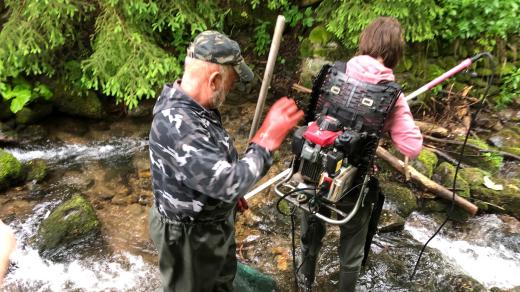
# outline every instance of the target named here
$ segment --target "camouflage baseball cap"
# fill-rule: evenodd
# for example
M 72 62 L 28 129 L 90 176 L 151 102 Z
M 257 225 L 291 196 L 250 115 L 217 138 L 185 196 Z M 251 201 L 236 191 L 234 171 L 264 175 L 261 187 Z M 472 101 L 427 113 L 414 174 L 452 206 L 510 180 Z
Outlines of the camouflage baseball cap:
M 243 57 L 242 57 L 240 48 L 237 42 L 232 40 L 223 34 L 216 31 L 204 31 L 197 36 L 188 48 L 187 56 L 192 58 L 223 65 L 232 65 L 242 82 L 249 82 L 253 80 L 254 74 L 244 61 Z

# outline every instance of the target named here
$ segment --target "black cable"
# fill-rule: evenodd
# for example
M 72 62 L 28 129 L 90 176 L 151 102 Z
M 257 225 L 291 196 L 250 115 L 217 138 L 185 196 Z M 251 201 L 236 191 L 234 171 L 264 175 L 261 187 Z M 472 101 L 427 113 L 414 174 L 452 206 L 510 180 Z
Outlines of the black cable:
M 295 207 L 293 207 L 290 217 L 291 217 L 291 227 L 292 247 L 292 258 L 293 264 L 294 280 L 295 290 L 293 291 L 297 292 L 298 290 L 298 282 L 296 264 L 296 254 L 295 231 Z
M 315 190 L 315 198 L 316 196 L 316 188 L 300 188 L 298 189 L 294 189 L 285 194 L 278 199 L 276 206 L 278 212 L 283 215 L 291 217 L 291 230 L 292 252 L 292 257 L 293 267 L 295 291 L 298 291 L 298 279 L 297 274 L 300 268 L 306 260 L 304 258 L 301 263 L 297 269 L 296 267 L 296 253 L 295 230 L 295 220 L 296 208 L 294 205 L 291 209 L 290 215 L 281 211 L 280 206 L 281 201 L 285 199 L 288 196 L 294 193 L 307 190 Z
M 495 74 L 496 68 L 493 59 L 492 55 L 488 52 L 482 52 L 471 58 L 472 62 L 474 62 L 484 56 L 488 58 L 490 61 L 492 72 L 490 76 L 488 76 L 486 89 L 481 100 L 477 105 L 478 106 L 477 110 L 473 116 L 465 136 L 464 142 L 463 142 L 456 167 L 453 181 L 452 192 L 452 198 L 449 211 L 446 218 L 431 237 L 427 241 L 423 246 L 420 252 L 413 271 L 410 277 L 410 282 L 415 275 L 422 256 L 425 249 L 431 240 L 437 235 L 447 222 L 450 218 L 454 209 L 455 192 L 456 188 L 456 182 L 462 159 L 464 156 L 464 150 L 468 140 L 471 129 L 475 122 L 477 117 L 481 110 L 486 99 Z

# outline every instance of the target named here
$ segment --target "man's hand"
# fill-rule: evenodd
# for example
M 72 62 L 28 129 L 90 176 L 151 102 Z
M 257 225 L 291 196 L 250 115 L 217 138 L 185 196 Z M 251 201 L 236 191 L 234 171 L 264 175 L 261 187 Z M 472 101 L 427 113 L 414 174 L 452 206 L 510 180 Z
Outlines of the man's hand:
M 304 115 L 303 111 L 298 109 L 298 108 L 293 100 L 286 97 L 282 97 L 273 104 L 262 124 L 262 125 L 253 138 L 252 142 L 261 146 L 270 151 L 278 149 L 286 136 L 292 128 L 296 126 L 298 122 Z
M 3 278 L 7 270 L 9 263 L 9 256 L 14 250 L 16 246 L 16 239 L 14 234 L 12 230 L 0 220 L 0 287 L 3 281 Z
M 246 199 L 242 198 L 239 198 L 237 202 L 237 208 L 238 212 L 243 213 L 248 209 L 249 209 L 249 207 Z

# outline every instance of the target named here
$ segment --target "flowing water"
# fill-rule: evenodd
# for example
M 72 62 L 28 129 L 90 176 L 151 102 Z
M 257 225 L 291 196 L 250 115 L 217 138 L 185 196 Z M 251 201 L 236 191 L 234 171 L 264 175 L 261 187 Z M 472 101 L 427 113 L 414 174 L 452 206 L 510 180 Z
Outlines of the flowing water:
M 156 254 L 147 233 L 147 211 L 152 202 L 147 149 L 146 131 L 149 121 L 127 121 L 117 123 L 120 135 L 113 137 L 114 126 L 89 125 L 89 131 L 78 136 L 61 132 L 57 126 L 49 131 L 51 139 L 30 145 L 26 144 L 7 150 L 23 161 L 39 158 L 46 160 L 50 170 L 48 178 L 41 184 L 30 183 L 11 189 L 0 197 L 0 216 L 16 231 L 18 242 L 5 283 L 5 291 L 152 291 L 160 285 Z M 481 215 L 463 224 L 448 224 L 438 236 L 429 243 L 414 280 L 409 279 L 422 245 L 439 225 L 439 217 L 415 212 L 408 218 L 404 231 L 380 234 L 375 237 L 371 256 L 359 282 L 359 290 L 382 291 L 464 291 L 472 287 L 484 291 L 495 287 L 506 290 L 520 286 L 520 222 L 508 216 Z M 291 291 L 293 283 L 291 252 L 291 219 L 276 212 L 274 195 L 260 194 L 251 201 L 251 210 L 238 217 L 237 224 L 237 256 L 241 261 L 274 277 L 281 291 Z M 59 258 L 41 258 L 31 241 L 41 222 L 57 205 L 75 193 L 82 193 L 93 205 L 102 225 L 101 234 L 86 240 L 67 250 L 63 250 Z M 331 226 L 326 237 L 319 263 L 317 291 L 336 291 L 339 264 L 336 252 L 339 230 Z M 247 122 L 231 114 L 226 122 L 242 150 L 245 139 Z M 281 158 L 270 172 L 271 176 L 282 170 L 286 159 Z

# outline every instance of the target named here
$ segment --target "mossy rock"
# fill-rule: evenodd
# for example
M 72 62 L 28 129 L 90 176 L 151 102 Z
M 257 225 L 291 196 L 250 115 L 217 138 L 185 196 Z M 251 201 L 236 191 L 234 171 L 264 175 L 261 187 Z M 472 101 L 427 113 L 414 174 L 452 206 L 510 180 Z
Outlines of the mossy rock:
M 484 182 L 484 176 L 488 176 L 491 177 L 490 173 L 485 171 L 478 168 L 463 168 L 465 169 L 460 169 L 459 172 L 460 176 L 466 181 L 467 181 L 470 186 L 470 188 L 477 186 L 482 186 Z
M 492 173 L 498 172 L 503 162 L 503 156 L 496 153 L 489 152 L 485 152 L 481 153 L 480 151 L 467 146 L 466 145 L 464 152 L 463 162 L 475 167 L 481 168 Z M 470 138 L 466 143 L 477 146 L 484 150 L 491 150 L 490 146 L 484 141 L 480 139 Z M 459 136 L 455 140 L 464 141 L 464 136 Z M 460 151 L 462 146 L 456 147 L 456 151 Z
M 499 131 L 491 136 L 489 140 L 492 144 L 498 147 L 518 147 L 520 144 L 520 135 L 518 132 L 511 128 L 504 128 Z
M 394 212 L 386 210 L 383 210 L 380 217 L 378 224 L 378 230 L 380 233 L 391 232 L 399 231 L 403 230 L 405 223 L 405 219 L 403 218 L 398 214 Z
M 454 166 L 447 162 L 443 162 L 436 168 L 432 179 L 442 185 L 449 189 L 453 188 L 453 181 L 455 173 L 455 166 Z M 457 194 L 462 197 L 466 198 L 470 198 L 470 187 L 467 181 L 463 179 L 459 173 L 457 177 L 456 184 Z
M 95 212 L 92 206 L 83 196 L 76 194 L 72 198 L 58 206 L 47 218 L 43 220 L 36 235 L 38 248 L 41 253 L 51 252 L 58 248 L 77 241 L 100 230 L 100 223 L 96 216 Z
M 491 176 L 488 172 L 475 168 L 461 169 L 460 174 L 470 185 L 471 197 L 477 199 L 487 206 L 485 209 L 490 212 L 506 213 L 520 219 L 520 182 L 517 180 L 508 181 Z M 495 191 L 484 186 L 484 176 L 488 176 L 495 184 L 502 184 L 505 190 L 499 191 Z
M 300 69 L 300 84 L 309 88 L 313 87 L 312 86 L 313 80 L 318 73 L 325 64 L 330 64 L 331 62 L 325 59 L 321 58 L 305 58 L 302 62 Z
M 52 104 L 42 103 L 38 103 L 31 108 L 27 107 L 23 108 L 18 112 L 16 114 L 16 123 L 20 125 L 32 124 L 38 121 L 51 114 L 53 110 Z
M 29 161 L 26 165 L 27 173 L 26 180 L 28 181 L 32 181 L 41 182 L 47 175 L 48 170 L 46 162 L 42 159 L 36 159 Z
M 326 30 L 327 29 L 323 26 L 316 26 L 316 27 L 312 29 L 310 33 L 308 38 L 312 44 L 319 45 L 324 45 L 328 43 L 331 39 L 332 38 L 332 34 Z
M 421 210 L 426 213 L 449 214 L 451 207 L 451 201 L 442 199 L 430 199 L 424 200 L 421 204 Z M 450 219 L 459 222 L 463 222 L 467 220 L 471 217 L 465 210 L 461 208 L 456 205 L 454 205 L 452 210 L 450 214 Z
M 9 104 L 2 99 L 4 98 L 0 98 L 0 121 L 3 121 L 11 118 L 13 115 L 9 107 Z
M 430 178 L 432 177 L 434 168 L 436 167 L 438 160 L 437 155 L 431 151 L 427 149 L 422 149 L 419 155 L 416 159 L 411 162 L 411 165 L 421 173 Z
M 84 96 L 80 95 L 76 95 L 65 93 L 58 96 L 54 99 L 54 102 L 60 112 L 66 113 L 71 115 L 89 118 L 99 119 L 106 116 L 103 105 L 101 101 L 95 92 L 90 91 Z
M 400 216 L 406 217 L 410 214 L 417 208 L 417 202 L 415 196 L 409 188 L 400 185 L 400 184 L 392 182 L 384 182 L 380 184 L 382 191 L 386 198 L 397 206 L 397 210 Z
M 22 164 L 10 153 L 1 149 L 0 150 L 0 191 L 5 189 L 11 185 L 21 180 L 23 175 Z
M 520 147 L 501 147 L 500 150 L 519 156 L 520 156 Z

